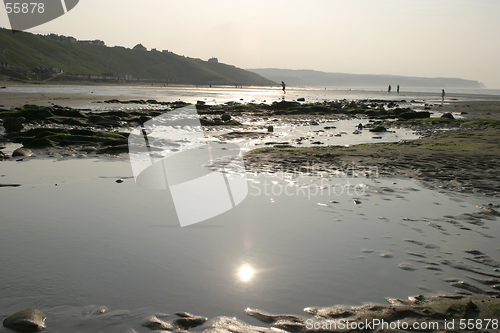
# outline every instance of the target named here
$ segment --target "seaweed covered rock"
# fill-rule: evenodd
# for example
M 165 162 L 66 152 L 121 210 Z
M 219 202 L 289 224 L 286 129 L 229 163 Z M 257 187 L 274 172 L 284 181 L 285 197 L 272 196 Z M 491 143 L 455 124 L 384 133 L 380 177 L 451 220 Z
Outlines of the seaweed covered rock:
M 22 133 L 10 134 L 8 137 L 14 142 L 23 144 L 24 148 L 40 148 L 60 146 L 61 147 L 72 145 L 82 144 L 98 146 L 102 147 L 107 146 L 120 146 L 127 143 L 128 133 L 114 132 L 96 131 L 81 129 L 68 129 L 46 128 L 36 128 Z
M 271 109 L 276 110 L 281 110 L 290 108 L 300 106 L 300 103 L 296 102 L 293 102 L 285 101 L 284 100 L 279 102 L 274 102 L 270 107 Z
M 369 130 L 371 132 L 385 132 L 388 130 L 383 126 L 379 125 Z
M 406 112 L 399 115 L 399 118 L 404 120 L 413 119 L 430 118 L 430 112 L 425 111 L 421 111 L 419 112 Z

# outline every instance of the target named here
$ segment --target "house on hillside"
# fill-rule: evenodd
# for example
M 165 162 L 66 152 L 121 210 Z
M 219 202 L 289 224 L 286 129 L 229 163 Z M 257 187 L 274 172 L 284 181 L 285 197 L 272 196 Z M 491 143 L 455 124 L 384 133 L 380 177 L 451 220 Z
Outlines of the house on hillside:
M 78 41 L 78 43 L 90 45 L 103 46 L 105 46 L 105 42 L 100 40 L 80 40 L 82 41 Z
M 147 51 L 147 48 L 145 47 L 141 44 L 137 44 L 137 45 L 133 47 L 133 50 Z
M 207 62 L 218 63 L 218 58 L 213 57 L 207 60 L 209 61 Z

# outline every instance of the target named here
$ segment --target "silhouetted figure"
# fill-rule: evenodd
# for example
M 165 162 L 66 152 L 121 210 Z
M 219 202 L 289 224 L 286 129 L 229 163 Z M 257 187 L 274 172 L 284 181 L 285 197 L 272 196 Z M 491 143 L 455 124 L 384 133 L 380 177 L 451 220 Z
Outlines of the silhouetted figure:
M 400 87 L 401 86 L 397 85 L 397 93 L 401 92 L 400 91 Z
M 391 92 L 391 85 L 389 85 L 388 88 L 388 92 Z
M 358 126 L 357 125 L 358 130 L 362 130 L 363 128 L 363 126 L 360 122 Z
M 282 89 L 284 93 L 285 95 L 286 93 L 286 89 L 285 91 L 286 87 L 286 84 L 282 81 L 281 80 Z
M 441 98 L 442 96 L 442 101 L 444 102 L 445 95 L 445 91 L 446 90 L 442 89 Z

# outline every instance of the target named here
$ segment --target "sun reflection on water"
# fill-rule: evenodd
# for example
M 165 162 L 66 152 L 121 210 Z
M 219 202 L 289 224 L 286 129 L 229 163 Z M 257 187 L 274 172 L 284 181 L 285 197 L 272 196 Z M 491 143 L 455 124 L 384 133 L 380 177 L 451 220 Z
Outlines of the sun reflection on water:
M 242 266 L 239 271 L 238 275 L 241 280 L 245 282 L 248 282 L 252 277 L 254 273 L 254 271 L 251 267 L 247 266 Z

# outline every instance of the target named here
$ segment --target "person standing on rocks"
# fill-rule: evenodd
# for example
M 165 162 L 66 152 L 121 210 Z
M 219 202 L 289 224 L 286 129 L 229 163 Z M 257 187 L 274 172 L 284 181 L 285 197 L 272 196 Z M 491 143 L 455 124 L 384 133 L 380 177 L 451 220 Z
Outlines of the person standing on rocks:
M 400 91 L 400 87 L 398 83 L 397 88 L 397 93 L 401 92 Z
M 282 91 L 283 89 L 284 94 L 286 94 L 285 88 L 286 90 L 286 85 L 283 80 L 282 82 L 281 80 Z
M 391 85 L 389 85 L 388 87 L 388 91 L 390 94 L 391 90 Z
M 444 102 L 445 95 L 445 91 L 446 90 L 442 89 L 441 98 L 442 96 L 442 102 Z

